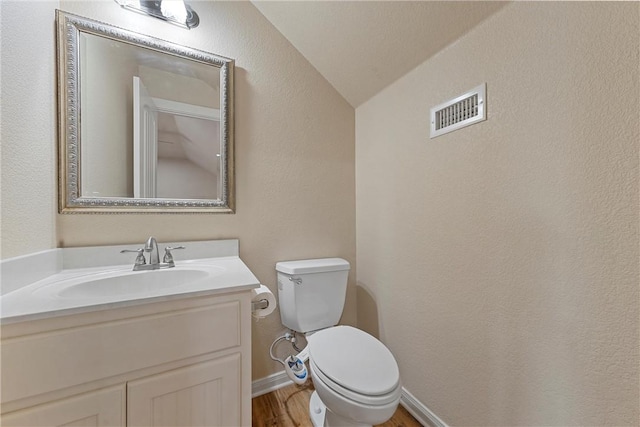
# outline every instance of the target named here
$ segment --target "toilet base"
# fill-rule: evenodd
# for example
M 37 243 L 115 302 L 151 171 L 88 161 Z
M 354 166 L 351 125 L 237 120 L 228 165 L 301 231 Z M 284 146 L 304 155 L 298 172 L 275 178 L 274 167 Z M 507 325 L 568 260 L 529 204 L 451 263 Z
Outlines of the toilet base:
M 372 427 L 372 424 L 364 424 L 351 420 L 349 420 L 334 413 L 329 410 L 319 397 L 317 391 L 314 391 L 311 396 L 309 406 L 309 412 L 313 427 Z
M 314 427 L 323 427 L 325 418 L 326 407 L 319 397 L 316 391 L 314 391 L 311 396 L 309 404 L 309 413 L 313 426 Z

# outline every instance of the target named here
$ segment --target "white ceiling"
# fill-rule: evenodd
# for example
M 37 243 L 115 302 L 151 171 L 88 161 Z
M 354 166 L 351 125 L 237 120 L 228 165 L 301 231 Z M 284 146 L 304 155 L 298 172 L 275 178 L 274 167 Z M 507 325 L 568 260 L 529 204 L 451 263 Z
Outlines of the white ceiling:
M 459 1 L 260 1 L 254 0 L 253 4 L 334 87 L 355 108 L 451 43 L 506 4 L 508 2 Z

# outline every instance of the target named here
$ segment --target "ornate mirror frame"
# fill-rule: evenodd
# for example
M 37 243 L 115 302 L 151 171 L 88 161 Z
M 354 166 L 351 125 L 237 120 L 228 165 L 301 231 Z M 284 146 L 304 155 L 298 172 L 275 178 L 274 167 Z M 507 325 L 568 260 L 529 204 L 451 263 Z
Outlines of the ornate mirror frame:
M 64 214 L 73 213 L 235 213 L 234 162 L 234 88 L 233 84 L 234 60 L 134 32 L 57 10 L 56 14 L 57 30 L 57 39 L 59 126 L 59 212 Z M 81 196 L 80 167 L 81 129 L 80 76 L 80 32 L 122 42 L 217 67 L 220 72 L 220 84 L 221 172 L 222 190 L 220 199 L 165 199 L 112 197 L 98 198 Z

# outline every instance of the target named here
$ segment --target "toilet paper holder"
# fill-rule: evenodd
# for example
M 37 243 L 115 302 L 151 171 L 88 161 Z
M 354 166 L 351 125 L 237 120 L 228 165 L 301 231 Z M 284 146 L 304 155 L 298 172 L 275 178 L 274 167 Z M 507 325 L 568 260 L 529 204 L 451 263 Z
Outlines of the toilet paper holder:
M 269 289 L 267 286 L 260 284 L 258 287 L 251 290 L 251 308 L 252 316 L 257 320 L 261 319 L 269 315 L 275 311 L 277 304 L 275 296 Z
M 251 304 L 251 310 L 253 311 L 262 309 L 266 309 L 269 305 L 269 304 L 268 300 L 264 299 L 262 299 L 258 301 L 252 301 Z

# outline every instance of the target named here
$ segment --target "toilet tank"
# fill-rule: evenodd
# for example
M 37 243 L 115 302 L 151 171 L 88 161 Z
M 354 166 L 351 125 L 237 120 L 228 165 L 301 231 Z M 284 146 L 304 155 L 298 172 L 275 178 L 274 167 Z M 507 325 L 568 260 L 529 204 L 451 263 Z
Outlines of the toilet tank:
M 346 294 L 348 273 L 350 268 L 348 261 L 339 258 L 316 259 L 280 262 L 276 264 L 278 288 L 278 298 L 282 324 L 290 329 L 300 332 L 309 332 L 337 325 L 343 310 Z

